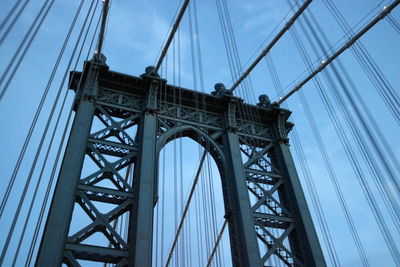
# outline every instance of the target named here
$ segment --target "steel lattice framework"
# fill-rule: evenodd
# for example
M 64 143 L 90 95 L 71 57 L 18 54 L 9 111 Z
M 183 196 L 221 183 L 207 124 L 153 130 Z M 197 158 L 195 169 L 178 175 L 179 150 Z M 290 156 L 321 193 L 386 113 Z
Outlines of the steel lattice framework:
M 228 222 L 233 266 L 266 266 L 267 260 L 274 256 L 286 266 L 326 266 L 301 186 L 289 151 L 287 134 L 294 125 L 287 121 L 290 111 L 263 102 L 257 106 L 245 104 L 240 98 L 221 92 L 210 95 L 170 85 L 153 72 L 147 72 L 139 77 L 130 76 L 110 71 L 106 65 L 93 60 L 85 63 L 84 72 L 71 72 L 70 86 L 76 93 L 74 119 L 38 255 L 36 266 L 60 266 L 63 262 L 69 266 L 80 266 L 78 260 L 113 263 L 117 266 L 151 266 L 152 255 L 153 209 L 158 199 L 157 184 L 158 153 L 166 143 L 178 137 L 189 137 L 204 147 L 215 160 L 221 175 L 226 216 Z M 92 221 L 73 234 L 69 230 L 75 204 L 79 205 Z M 119 233 L 112 224 L 124 214 L 129 214 L 129 228 L 126 236 Z M 109 240 L 110 246 L 104 247 L 86 242 L 94 233 L 101 233 Z M 87 175 L 82 172 L 85 157 L 95 163 L 97 170 Z M 114 208 L 103 214 L 98 207 L 99 203 L 112 204 Z M 132 166 L 134 170 L 133 181 L 129 181 L 122 173 Z M 102 126 L 93 124 L 95 118 Z

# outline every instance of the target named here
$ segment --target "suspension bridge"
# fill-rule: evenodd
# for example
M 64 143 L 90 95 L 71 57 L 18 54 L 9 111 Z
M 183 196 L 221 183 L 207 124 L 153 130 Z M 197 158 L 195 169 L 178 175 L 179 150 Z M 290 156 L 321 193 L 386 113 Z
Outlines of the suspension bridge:
M 400 178 L 399 147 L 400 105 L 399 88 L 400 30 L 398 0 L 377 1 L 290 0 L 284 1 L 167 1 L 157 4 L 138 1 L 114 0 L 40 1 L 6 1 L 0 13 L 0 108 L 2 127 L 0 227 L 1 266 L 309 266 L 400 266 Z

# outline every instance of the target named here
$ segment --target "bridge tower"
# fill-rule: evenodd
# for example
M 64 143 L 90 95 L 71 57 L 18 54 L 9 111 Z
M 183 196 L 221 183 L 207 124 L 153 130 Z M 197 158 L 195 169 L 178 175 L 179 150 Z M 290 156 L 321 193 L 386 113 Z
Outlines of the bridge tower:
M 317 236 L 288 146 L 288 133 L 293 125 L 287 121 L 291 111 L 271 105 L 265 96 L 257 106 L 244 103 L 242 99 L 230 95 L 220 84 L 212 95 L 170 85 L 149 67 L 139 78 L 111 71 L 103 60 L 86 61 L 82 72 L 71 72 L 69 85 L 76 93 L 74 108 L 75 115 L 58 178 L 37 258 L 36 266 L 80 266 L 78 259 L 132 267 L 152 266 L 153 209 L 157 202 L 158 154 L 164 145 L 178 135 L 191 138 L 202 145 L 213 157 L 218 167 L 222 181 L 225 211 L 225 217 L 228 223 L 233 266 L 266 266 L 266 262 L 273 254 L 286 266 L 326 266 Z M 69 230 L 75 204 L 79 205 L 92 221 L 73 234 Z M 119 235 L 112 223 L 124 214 L 129 214 L 129 228 L 127 236 Z M 111 244 L 106 247 L 84 244 L 94 233 L 102 233 Z M 85 156 L 93 161 L 98 169 L 88 174 L 83 170 Z M 106 213 L 101 213 L 98 207 L 99 203 L 113 204 L 115 208 Z M 126 180 L 121 171 L 134 167 L 133 181 Z M 102 130 L 93 126 L 94 118 L 103 125 Z M 104 186 L 104 181 L 111 186 Z

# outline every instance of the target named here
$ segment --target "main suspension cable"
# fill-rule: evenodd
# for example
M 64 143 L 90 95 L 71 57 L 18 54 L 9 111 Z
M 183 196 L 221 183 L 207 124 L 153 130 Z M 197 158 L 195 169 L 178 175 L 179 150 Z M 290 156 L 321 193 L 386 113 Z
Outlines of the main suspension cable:
M 320 72 L 342 53 L 350 47 L 362 36 L 389 13 L 400 3 L 400 1 L 395 0 L 388 6 L 382 10 L 378 16 L 377 16 L 369 23 L 364 27 L 349 40 L 339 49 L 329 57 L 326 60 L 322 61 L 321 65 L 310 74 L 306 78 L 300 82 L 292 89 L 285 95 L 280 98 L 280 99 L 275 103 L 279 105 L 300 89 L 317 74 Z
M 305 96 L 303 91 L 299 91 L 299 95 L 300 101 L 305 112 L 309 124 L 323 159 L 324 163 L 329 175 L 331 181 L 345 217 L 347 223 L 355 243 L 361 260 L 364 266 L 366 267 L 370 266 L 364 249 L 360 240 L 358 232 L 353 219 L 337 177 L 335 170 L 331 161 L 328 155 L 328 153 L 313 115 L 307 99 Z M 305 64 L 311 67 L 311 61 L 305 49 L 304 45 L 298 35 L 295 26 L 291 30 L 291 34 L 295 44 L 301 55 Z M 320 85 L 315 82 L 316 86 Z
M 354 127 L 354 117 L 352 120 L 353 122 L 349 123 L 349 128 L 352 128 L 355 133 L 355 139 L 358 144 L 362 154 L 365 160 L 376 185 L 395 224 L 398 231 L 400 232 L 400 210 L 397 197 L 400 192 L 400 185 L 395 171 L 400 169 L 398 161 L 381 130 L 362 97 L 347 71 L 340 60 L 337 61 L 339 67 L 351 88 L 351 90 L 348 89 L 346 84 L 339 74 L 336 66 L 332 64 L 332 69 L 340 84 L 346 97 L 352 106 L 355 114 L 363 129 L 367 135 L 367 138 L 370 142 L 375 153 L 371 151 L 360 132 L 360 128 Z M 358 57 L 357 51 L 363 52 L 362 57 L 368 60 L 369 64 L 384 83 L 389 94 L 396 96 L 394 90 L 381 72 L 376 64 L 372 59 L 367 50 L 360 43 L 354 50 Z M 319 32 L 318 36 L 321 36 L 328 45 L 330 43 L 312 13 L 310 12 L 310 16 Z M 377 156 L 382 165 L 384 172 L 381 171 L 378 165 L 374 163 L 373 155 Z M 385 182 L 381 177 L 385 171 L 390 181 Z M 309 28 L 317 39 L 317 33 L 312 25 L 309 25 Z M 323 46 L 320 40 L 318 43 L 323 52 Z M 389 163 L 392 163 L 395 168 L 393 170 Z M 347 111 L 348 115 L 351 119 L 352 115 Z M 347 106 L 344 104 L 344 110 L 347 110 Z M 309 17 L 305 17 L 306 23 Z M 349 92 L 354 92 L 354 96 Z M 367 123 L 371 123 L 371 126 Z M 356 102 L 360 105 L 359 107 Z
M 364 194 L 365 194 L 368 203 L 380 229 L 382 234 L 395 262 L 399 262 L 399 255 L 397 247 L 388 229 L 387 225 L 383 219 L 382 215 L 371 189 L 366 181 L 361 168 L 342 128 L 338 119 L 335 114 L 332 106 L 330 103 L 328 98 L 323 90 L 318 90 L 328 110 L 331 118 L 334 123 L 336 129 L 345 150 L 348 156 Z M 345 120 L 351 130 L 356 132 L 359 136 L 358 129 L 354 127 L 355 122 L 352 116 L 340 95 L 335 84 L 334 83 L 332 78 L 328 72 L 324 72 L 324 76 L 331 91 L 335 98 L 336 105 L 342 113 Z M 313 35 L 320 47 L 323 53 L 325 53 L 324 47 L 323 47 L 318 35 L 313 31 Z M 313 27 L 305 16 L 308 28 L 309 29 L 313 30 Z M 316 48 L 312 42 L 310 43 L 316 53 Z M 336 74 L 335 74 L 338 79 L 342 79 Z M 357 137 L 356 142 L 362 136 Z M 300 25 L 304 28 L 300 22 Z M 345 87 L 343 89 L 347 90 Z
M 159 59 L 155 67 L 155 72 L 157 73 L 162 63 L 170 45 L 175 34 L 178 28 L 184 14 L 190 1 L 191 0 L 185 0 L 178 15 L 171 31 L 168 38 L 162 51 Z
M 350 48 L 369 79 L 376 89 L 378 93 L 398 124 L 400 125 L 400 98 L 397 93 L 375 61 L 371 56 L 363 44 L 361 39 Z M 330 0 L 323 0 L 328 9 L 344 32 L 353 32 L 343 15 L 339 11 L 336 5 Z M 389 12 L 386 17 L 388 19 L 392 16 Z M 312 19 L 315 21 L 315 17 L 310 14 Z
M 101 22 L 101 26 L 99 34 L 98 44 L 97 51 L 97 60 L 100 61 L 101 61 L 102 52 L 103 48 L 104 38 L 105 36 L 106 26 L 108 15 L 110 3 L 110 0 L 104 0 L 103 3 L 102 17 Z
M 272 48 L 280 39 L 284 34 L 304 11 L 307 7 L 311 4 L 312 0 L 306 0 L 303 4 L 289 20 L 281 30 L 269 44 L 261 53 L 249 67 L 241 76 L 232 86 L 229 90 L 231 94 L 238 86 L 250 73 L 255 67 L 262 59 Z

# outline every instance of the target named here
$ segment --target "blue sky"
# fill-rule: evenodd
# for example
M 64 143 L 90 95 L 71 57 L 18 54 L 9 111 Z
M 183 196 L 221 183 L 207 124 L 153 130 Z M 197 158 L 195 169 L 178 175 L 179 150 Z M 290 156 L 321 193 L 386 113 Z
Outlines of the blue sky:
M 0 122 L 3 126 L 0 135 L 2 145 L 0 171 L 3 177 L 0 183 L 0 195 L 4 191 L 26 134 L 70 23 L 80 1 L 65 1 L 57 0 L 54 5 L 19 69 L 0 105 Z M 111 70 L 134 75 L 142 74 L 145 67 L 154 63 L 180 1 L 143 1 L 113 0 L 105 43 L 104 52 Z M 302 88 L 309 102 L 348 203 L 353 214 L 364 246 L 372 266 L 395 266 L 381 236 L 330 120 L 318 96 L 313 82 Z M 315 181 L 342 266 L 356 266 L 360 265 L 351 237 L 298 98 L 295 94 L 287 101 L 293 111 L 292 119 L 301 139 L 312 174 Z M 289 10 L 286 1 L 232 0 L 228 4 L 242 64 L 248 62 Z M 223 82 L 227 85 L 232 84 L 215 2 L 203 0 L 197 2 L 204 76 L 205 92 L 212 92 L 215 82 Z M 398 64 L 400 57 L 400 36 L 385 19 L 360 39 L 399 94 L 400 75 Z M 399 128 L 351 52 L 347 51 L 340 58 L 353 79 L 399 161 L 400 156 Z M 289 89 L 293 82 L 304 76 L 305 67 L 290 35 L 286 34 L 271 51 L 279 77 L 285 89 Z M 43 1 L 32 1 L 8 38 L 0 47 L 0 74 L 5 71 L 6 66 Z M 357 0 L 352 1 L 338 0 L 336 4 L 351 26 L 355 25 L 372 10 L 375 12 L 391 1 Z M 193 83 L 188 14 L 185 14 L 180 32 L 181 58 L 182 63 L 180 85 L 187 88 L 201 87 Z M 14 210 L 17 197 L 22 191 L 21 186 L 28 172 L 41 132 L 36 130 L 15 187 L 11 201 L 6 210 L 8 215 L 0 221 L 1 228 L 8 227 Z M 322 1 L 316 0 L 309 7 L 323 28 L 331 43 L 335 43 L 343 37 L 343 33 L 331 16 Z M 276 95 L 265 61 L 262 61 L 252 73 L 251 77 L 256 96 L 266 93 L 274 100 Z M 63 59 L 37 128 L 43 127 L 68 61 Z M 183 194 L 185 199 L 199 155 L 185 156 L 183 158 Z M 169 54 L 169 73 L 162 75 L 172 84 L 179 84 L 179 79 L 172 74 L 171 54 Z M 5 0 L 0 11 L 1 20 L 14 1 Z M 400 244 L 400 237 L 389 219 L 388 224 L 396 241 Z M 190 152 L 194 144 L 183 140 L 183 150 Z M 219 188 L 218 175 L 214 167 L 209 167 L 215 177 L 215 187 Z M 179 141 L 166 147 L 166 153 L 172 153 L 174 145 L 180 146 Z M 400 9 L 392 11 L 392 16 L 400 21 Z M 167 168 L 166 177 L 173 177 L 174 168 Z M 173 232 L 173 223 L 169 222 L 166 232 Z M 247 97 L 245 102 L 256 103 L 257 99 Z M 222 213 L 217 219 L 218 227 L 222 224 Z M 73 96 L 70 91 L 67 106 L 69 107 Z M 73 45 L 69 45 L 66 54 L 71 54 Z M 310 51 L 312 62 L 318 58 Z M 171 243 L 166 236 L 165 247 Z M 235 93 L 241 95 L 245 93 L 239 89 Z M 4 237 L 0 237 L 0 244 L 4 243 Z M 77 37 L 76 29 L 71 40 Z M 78 64 L 78 70 L 82 65 L 82 59 Z M 174 194 L 170 187 L 166 192 Z M 383 214 L 387 218 L 387 212 L 383 210 Z M 225 235 L 225 248 L 228 243 Z M 64 85 L 63 93 L 68 91 Z M 216 196 L 221 200 L 219 191 Z M 225 255 L 228 262 L 230 255 Z

